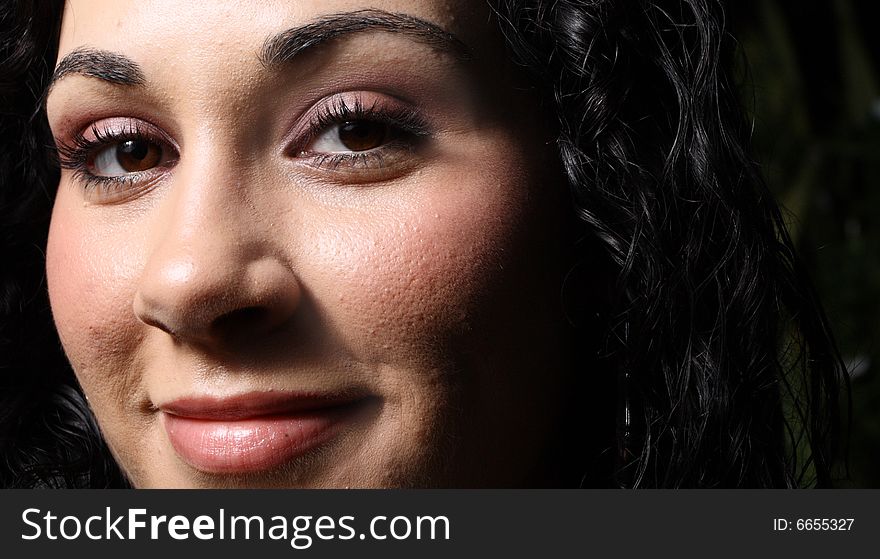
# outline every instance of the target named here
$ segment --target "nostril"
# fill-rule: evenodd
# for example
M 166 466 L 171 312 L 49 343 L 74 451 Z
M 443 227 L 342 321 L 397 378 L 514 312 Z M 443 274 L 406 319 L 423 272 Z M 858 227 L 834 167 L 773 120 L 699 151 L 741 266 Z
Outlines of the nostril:
M 225 259 L 222 267 L 215 266 L 218 256 L 205 257 L 189 266 L 186 277 L 165 273 L 168 268 L 182 269 L 176 262 L 185 258 L 160 257 L 161 253 L 142 275 L 140 287 L 134 298 L 133 311 L 141 322 L 164 331 L 181 343 L 192 342 L 202 346 L 218 342 L 240 342 L 273 333 L 283 328 L 296 313 L 301 295 L 298 281 L 288 266 L 273 258 L 262 258 L 237 261 L 230 257 Z
M 253 306 L 236 309 L 216 318 L 211 325 L 213 331 L 220 337 L 228 337 L 240 332 L 247 332 L 262 331 L 271 328 L 270 319 L 270 311 L 265 307 Z

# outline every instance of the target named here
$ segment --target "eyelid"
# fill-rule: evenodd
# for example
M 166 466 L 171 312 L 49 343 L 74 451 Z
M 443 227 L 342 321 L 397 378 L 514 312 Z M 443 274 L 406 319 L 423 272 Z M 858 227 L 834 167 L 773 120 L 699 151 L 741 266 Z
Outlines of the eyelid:
M 176 153 L 180 152 L 179 146 L 170 135 L 166 133 L 159 127 L 145 120 L 129 117 L 109 117 L 92 122 L 86 127 L 72 134 L 70 139 L 64 140 L 56 138 L 56 147 L 62 168 L 75 169 L 81 168 L 85 163 L 85 157 L 88 152 L 93 152 L 102 146 L 128 139 L 146 138 L 157 143 L 169 146 Z
M 338 93 L 323 98 L 301 113 L 297 118 L 294 125 L 282 141 L 282 148 L 287 156 L 297 155 L 329 125 L 341 123 L 340 113 L 348 113 L 354 118 L 365 117 L 392 125 L 403 126 L 408 132 L 421 136 L 427 136 L 433 132 L 433 128 L 419 108 L 414 104 L 395 96 L 373 91 L 360 91 Z
M 129 137 L 142 137 L 152 139 L 172 147 L 175 151 L 179 151 L 179 147 L 173 138 L 161 128 L 146 120 L 129 117 L 114 117 L 101 120 L 91 124 L 88 129 L 92 136 L 84 135 L 87 140 L 95 141 L 100 139 L 95 137 L 96 130 L 105 138 L 115 141 Z

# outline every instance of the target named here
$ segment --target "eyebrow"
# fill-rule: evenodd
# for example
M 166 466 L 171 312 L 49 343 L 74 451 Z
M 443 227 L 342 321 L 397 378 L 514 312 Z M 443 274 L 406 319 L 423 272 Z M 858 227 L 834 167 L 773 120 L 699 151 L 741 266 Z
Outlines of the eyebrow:
M 328 15 L 310 23 L 283 31 L 272 36 L 265 41 L 258 55 L 260 61 L 266 68 L 289 62 L 306 51 L 344 36 L 367 32 L 386 32 L 404 35 L 436 49 L 450 54 L 460 61 L 471 60 L 470 48 L 452 34 L 432 23 L 411 15 L 374 9 L 365 9 Z M 146 83 L 144 72 L 136 62 L 121 54 L 89 47 L 80 47 L 67 54 L 56 67 L 46 91 L 44 98 L 59 81 L 70 74 L 78 74 L 99 79 L 109 83 L 128 86 L 142 85 Z
M 122 85 L 141 85 L 145 83 L 145 76 L 139 65 L 129 58 L 120 54 L 88 47 L 80 47 L 67 54 L 56 67 L 47 89 L 47 94 L 58 81 L 70 74 L 78 74 L 96 78 L 110 83 Z
M 260 61 L 266 66 L 273 66 L 290 61 L 305 51 L 341 37 L 362 32 L 387 32 L 403 35 L 424 43 L 433 48 L 450 54 L 461 62 L 471 59 L 471 53 L 468 47 L 452 34 L 430 22 L 407 14 L 395 13 L 374 9 L 364 9 L 355 11 L 327 15 L 313 22 L 278 33 L 266 40 L 259 54 Z

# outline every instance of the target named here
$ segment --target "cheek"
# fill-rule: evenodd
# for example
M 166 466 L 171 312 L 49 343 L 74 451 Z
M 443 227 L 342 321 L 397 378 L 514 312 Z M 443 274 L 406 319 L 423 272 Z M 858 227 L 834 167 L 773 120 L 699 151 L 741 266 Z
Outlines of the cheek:
M 343 328 L 364 341 L 371 337 L 377 342 L 391 343 L 391 339 L 408 338 L 414 343 L 426 335 L 428 330 L 443 331 L 453 321 L 466 319 L 468 301 L 482 279 L 479 272 L 492 248 L 487 246 L 476 246 L 446 229 L 461 221 L 437 212 L 433 222 L 423 216 L 404 215 L 384 216 L 354 236 L 342 235 L 338 239 L 350 239 L 333 256 L 340 259 L 333 263 L 338 273 L 333 277 L 338 295 L 330 313 L 344 315 L 344 321 L 336 320 Z M 381 350 L 385 346 L 375 346 L 375 350 Z M 323 301 L 333 301 L 323 296 Z
M 558 183 L 540 176 L 541 164 L 518 165 L 507 164 L 508 158 L 475 157 L 469 165 L 448 165 L 433 173 L 424 171 L 415 182 L 372 193 L 369 208 L 382 208 L 345 219 L 327 219 L 335 225 L 317 238 L 316 266 L 309 289 L 347 348 L 379 375 L 383 393 L 394 415 L 382 440 L 398 442 L 390 455 L 400 457 L 399 464 L 427 462 L 440 455 L 438 468 L 454 462 L 461 471 L 450 473 L 456 483 L 479 480 L 488 463 L 500 480 L 511 466 L 530 462 L 539 451 L 556 416 L 552 407 L 563 400 L 561 306 L 556 300 L 561 286 L 561 240 Z M 515 484 L 523 472 L 509 472 L 508 483 Z M 492 166 L 485 162 L 504 159 L 505 164 Z
M 61 188 L 59 192 L 52 218 L 47 248 L 47 281 L 53 317 L 67 356 L 93 406 L 133 401 L 135 392 L 131 384 L 138 381 L 128 373 L 136 368 L 132 366 L 142 335 L 131 309 L 133 289 L 132 260 L 137 255 L 137 243 L 129 236 L 117 236 L 105 229 L 87 226 L 92 216 L 85 215 L 90 209 L 79 207 Z
M 492 333 L 484 330 L 505 328 L 503 312 L 523 315 L 521 299 L 533 299 L 545 272 L 553 251 L 547 245 L 553 235 L 553 221 L 548 218 L 556 199 L 553 183 L 543 184 L 535 171 L 541 167 L 525 157 L 498 157 L 498 153 L 517 153 L 496 144 L 492 153 L 471 153 L 455 161 L 423 172 L 401 184 L 389 186 L 367 193 L 361 211 L 349 214 L 348 208 L 325 220 L 334 226 L 315 235 L 313 262 L 320 264 L 310 271 L 309 289 L 348 347 L 358 349 L 358 359 L 375 363 L 395 363 L 422 375 L 408 381 L 423 382 L 427 370 L 450 369 L 445 360 L 484 342 Z

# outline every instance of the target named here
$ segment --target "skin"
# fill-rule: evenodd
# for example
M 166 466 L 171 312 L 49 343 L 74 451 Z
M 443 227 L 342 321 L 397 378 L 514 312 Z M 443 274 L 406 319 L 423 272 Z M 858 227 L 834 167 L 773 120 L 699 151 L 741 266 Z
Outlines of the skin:
M 73 73 L 63 78 L 49 92 L 47 111 L 56 142 L 66 144 L 97 122 L 146 122 L 170 141 L 175 162 L 136 184 L 109 190 L 87 189 L 73 170 L 63 169 L 52 219 L 47 256 L 48 285 L 54 318 L 66 352 L 114 455 L 137 487 L 305 486 L 309 487 L 500 486 L 559 484 L 550 456 L 566 412 L 568 336 L 558 295 L 568 253 L 563 221 L 565 196 L 537 106 L 504 58 L 500 38 L 486 6 L 468 1 L 285 1 L 180 3 L 173 1 L 72 1 L 66 3 L 58 59 L 83 46 L 124 54 L 143 69 L 144 85 L 124 86 Z M 274 391 L 368 394 L 374 405 L 323 445 L 277 468 L 244 474 L 202 472 L 177 455 L 163 426 L 161 404 L 175 399 Z M 338 95 L 367 95 L 406 100 L 429 122 L 431 133 L 418 148 L 398 150 L 379 168 L 320 169 L 290 141 L 305 125 L 304 113 Z M 474 54 L 468 64 L 412 38 L 383 31 L 342 38 L 278 69 L 262 66 L 257 53 L 267 37 L 325 14 L 366 8 L 406 13 L 434 23 L 458 37 Z

